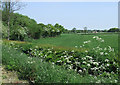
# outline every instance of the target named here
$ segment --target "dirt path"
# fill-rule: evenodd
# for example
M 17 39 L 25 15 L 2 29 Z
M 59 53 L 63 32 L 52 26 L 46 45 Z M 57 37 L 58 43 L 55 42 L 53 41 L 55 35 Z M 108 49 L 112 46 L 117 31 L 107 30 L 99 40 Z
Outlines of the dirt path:
M 16 72 L 14 71 L 8 71 L 4 69 L 4 66 L 3 66 L 1 67 L 0 68 L 0 79 L 1 79 L 2 79 L 2 81 L 2 82 L 1 81 L 1 80 L 0 80 L 0 84 L 1 85 L 1 83 L 12 83 L 17 83 L 15 84 L 20 83 L 30 84 L 29 83 L 29 82 L 25 80 L 19 80 Z

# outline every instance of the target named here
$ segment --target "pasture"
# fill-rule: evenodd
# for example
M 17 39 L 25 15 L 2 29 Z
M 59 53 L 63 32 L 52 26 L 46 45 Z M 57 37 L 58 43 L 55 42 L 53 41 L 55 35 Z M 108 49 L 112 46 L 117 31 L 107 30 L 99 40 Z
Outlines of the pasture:
M 94 35 L 95 36 L 98 36 L 102 38 L 103 40 L 104 38 L 104 43 L 101 44 L 102 47 L 109 46 L 110 46 L 115 49 L 118 50 L 118 34 L 110 33 L 112 34 L 104 34 L 100 33 L 102 34 L 95 34 L 89 35 L 91 34 L 87 35 L 75 34 L 61 34 L 61 35 L 57 37 L 47 38 L 40 38 L 42 39 L 32 41 L 32 43 L 38 44 L 42 44 L 46 45 L 44 44 L 49 45 L 57 46 L 68 47 L 73 47 L 77 46 L 78 47 L 83 44 L 84 41 L 93 40 Z M 98 44 L 95 40 L 95 42 L 91 42 L 89 45 L 89 48 L 91 48 L 97 45 Z

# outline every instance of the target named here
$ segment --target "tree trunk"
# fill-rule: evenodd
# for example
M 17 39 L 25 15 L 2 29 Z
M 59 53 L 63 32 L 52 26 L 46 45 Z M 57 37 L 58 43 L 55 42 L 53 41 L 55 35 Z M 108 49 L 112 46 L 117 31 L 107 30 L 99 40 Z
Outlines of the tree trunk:
M 10 15 L 8 15 L 8 41 L 10 38 Z
M 10 38 L 10 9 L 11 11 L 10 7 L 11 9 L 10 2 L 8 2 L 8 6 L 9 4 L 8 9 L 8 41 Z

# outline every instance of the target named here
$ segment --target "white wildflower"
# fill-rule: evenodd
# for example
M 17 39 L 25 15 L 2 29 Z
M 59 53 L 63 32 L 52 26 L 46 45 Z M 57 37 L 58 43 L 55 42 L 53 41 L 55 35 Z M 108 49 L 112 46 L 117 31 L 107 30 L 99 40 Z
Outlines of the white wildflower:
M 110 66 L 108 63 L 107 66 Z
M 86 57 L 84 57 L 83 60 L 86 60 Z
M 99 80 L 95 83 L 101 83 L 101 81 Z
M 69 63 L 71 63 L 71 60 L 70 62 L 68 58 L 67 61 Z
M 85 52 L 88 52 L 86 49 Z
M 30 63 L 30 61 L 27 62 Z
M 107 50 L 107 48 L 104 48 L 104 50 Z
M 91 64 L 87 64 L 88 68 L 90 65 Z
M 69 66 L 69 69 L 72 69 L 72 66 Z
M 109 60 L 107 59 L 105 59 L 105 62 L 109 62 Z
M 60 60 L 58 61 L 56 62 L 63 62 Z
M 116 64 L 114 61 L 113 64 Z
M 86 44 L 88 42 L 86 41 L 82 43 Z
M 115 80 L 115 84 L 116 83 L 119 81 Z
M 101 42 L 104 42 L 104 40 L 101 40 Z
M 53 65 L 56 63 L 52 62 Z
M 63 57 L 68 57 L 66 55 Z
M 79 47 L 82 48 L 82 46 Z
M 88 57 L 91 59 L 92 59 L 92 57 Z
M 87 62 L 83 61 L 84 64 L 87 64 L 85 63 Z
M 100 55 L 103 55 L 104 53 L 105 52 L 100 52 Z
M 99 48 L 99 50 L 102 50 L 102 48 Z
M 87 71 L 85 70 L 87 69 L 83 68 L 84 71 Z
M 95 68 L 90 68 L 92 70 Z
M 95 65 L 99 65 L 99 63 L 95 62 L 92 63 Z
M 79 62 L 75 62 L 76 65 L 79 65 L 81 63 Z
M 76 49 L 78 46 L 75 46 Z
M 85 56 L 88 58 L 89 58 L 89 56 Z
M 80 73 L 82 73 L 82 70 L 77 71 Z
M 64 59 L 69 60 L 69 58 L 67 57 Z
M 73 52 L 74 52 L 74 50 L 70 51 Z
M 97 37 L 95 36 L 94 36 L 93 39 Z
M 96 78 L 98 77 L 94 76 L 95 79 L 98 79 Z
M 105 55 L 108 55 L 108 53 L 105 53 Z
M 114 74 L 113 70 L 111 73 Z
M 76 58 L 77 60 L 79 59 L 77 58 Z

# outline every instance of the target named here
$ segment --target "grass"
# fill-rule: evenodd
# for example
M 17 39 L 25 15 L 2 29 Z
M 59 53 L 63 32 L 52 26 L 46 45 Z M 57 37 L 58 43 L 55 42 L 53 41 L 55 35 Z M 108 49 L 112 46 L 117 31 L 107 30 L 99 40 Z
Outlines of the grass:
M 65 69 L 61 67 L 56 65 L 52 65 L 51 63 L 41 61 L 41 59 L 36 58 L 38 57 L 34 57 L 31 59 L 33 63 L 34 60 L 36 62 L 32 64 L 28 63 L 29 59 L 28 56 L 23 53 L 21 52 L 23 51 L 18 51 L 12 48 L 8 48 L 7 45 L 5 46 L 3 46 L 3 57 L 2 61 L 5 66 L 6 64 L 6 68 L 9 70 L 13 70 L 18 71 L 19 74 L 21 78 L 30 79 L 31 81 L 33 80 L 37 83 L 45 82 L 43 83 L 49 82 L 56 83 L 54 82 L 67 83 L 65 82 L 72 83 L 90 83 L 91 81 L 93 82 L 97 82 L 97 80 L 99 80 L 103 79 L 105 83 L 111 83 L 109 82 L 118 78 L 113 76 L 113 77 L 114 78 L 110 79 L 103 77 L 97 77 L 95 80 L 94 76 L 84 75 L 86 76 L 82 77 L 75 72 L 71 70 L 71 71 Z M 94 34 L 90 35 L 72 34 L 62 34 L 61 36 L 49 38 L 42 38 L 38 40 L 32 40 L 29 44 L 29 42 L 9 41 L 5 40 L 3 41 L 4 43 L 13 42 L 18 44 L 19 45 L 25 45 L 24 47 L 27 49 L 29 49 L 35 46 L 44 47 L 53 47 L 54 45 L 54 49 L 59 50 L 71 50 L 76 49 L 76 50 L 78 49 L 74 47 L 77 46 L 79 46 L 83 44 L 84 41 L 92 40 L 93 38 L 93 36 L 98 36 L 105 40 L 106 41 L 102 44 L 100 45 L 103 47 L 110 46 L 116 50 L 118 50 L 118 35 L 116 34 Z M 92 49 L 94 45 L 95 46 L 99 44 L 96 42 L 91 42 L 87 48 Z M 83 49 L 79 51 L 84 51 L 84 48 L 81 48 Z M 25 70 L 22 70 L 23 69 Z
M 76 45 L 77 47 L 78 45 L 78 47 L 83 44 L 84 41 L 92 40 L 93 36 L 98 36 L 105 40 L 106 41 L 102 44 L 100 45 L 103 47 L 110 46 L 115 49 L 118 50 L 118 34 L 110 33 L 107 34 L 107 33 L 103 34 L 93 34 L 89 35 L 73 34 L 63 34 L 59 36 L 55 37 L 43 38 L 37 40 L 33 40 L 30 42 L 13 41 L 3 40 L 4 43 L 12 42 L 20 44 L 30 44 L 34 46 L 39 45 L 37 46 L 52 47 L 54 46 L 55 48 L 59 47 L 57 48 L 70 49 L 74 49 Z M 92 42 L 89 46 L 89 50 L 90 49 L 99 43 L 95 42 Z
M 90 40 L 94 37 L 92 36 L 96 36 L 96 33 L 95 35 L 87 35 L 73 34 L 62 34 L 61 36 L 50 38 L 40 38 L 42 39 L 32 41 L 32 43 L 38 44 L 42 44 L 46 45 L 44 44 L 49 45 L 56 46 L 69 47 L 73 47 L 82 45 L 84 41 Z M 102 43 L 102 47 L 108 46 L 108 45 L 112 47 L 117 50 L 118 50 L 118 34 L 98 34 L 97 36 L 98 36 L 104 39 L 105 41 L 103 45 Z M 89 47 L 91 48 L 98 43 L 96 42 L 92 43 Z
M 27 81 L 18 79 L 18 77 L 16 73 L 18 72 L 13 71 L 9 71 L 5 70 L 5 66 L 2 65 L 2 83 L 30 83 Z
M 6 69 L 9 70 L 14 70 L 18 72 L 20 78 L 32 80 L 35 80 L 36 83 L 45 82 L 43 83 L 50 82 L 48 83 L 53 82 L 59 82 L 64 83 L 68 81 L 69 82 L 77 82 L 77 83 L 81 82 L 85 82 L 84 79 L 81 79 L 81 77 L 74 72 L 72 71 L 68 71 L 58 66 L 50 64 L 50 63 L 45 62 L 41 62 L 40 58 L 39 60 L 36 58 L 32 58 L 31 61 L 35 61 L 35 63 L 31 64 L 27 62 L 30 61 L 28 57 L 29 56 L 27 56 L 24 54 L 15 50 L 16 49 L 10 48 L 7 46 L 3 46 L 3 51 L 2 49 L 3 54 L 2 57 L 3 55 L 2 60 L 3 64 L 6 65 Z M 80 81 L 79 81 L 80 79 L 82 80 Z M 87 79 L 86 79 L 87 81 L 89 80 Z M 74 77 L 75 75 L 75 79 Z
M 5 65 L 7 70 L 13 70 L 17 71 L 19 75 L 18 76 L 23 79 L 30 80 L 38 84 L 39 85 L 39 83 L 90 83 L 94 82 L 94 83 L 98 81 L 99 84 L 99 80 L 103 79 L 101 80 L 105 81 L 102 83 L 111 83 L 112 80 L 116 78 L 114 77 L 111 78 L 111 79 L 103 77 L 96 77 L 95 79 L 95 76 L 88 76 L 90 75 L 81 76 L 75 72 L 71 70 L 67 70 L 59 66 L 55 65 L 54 64 L 42 61 L 36 57 L 31 58 L 26 55 L 23 53 L 21 53 L 21 52 L 9 47 L 10 46 L 4 46 L 3 44 L 2 55 L 2 59 L 3 65 Z M 34 63 L 29 63 L 32 62 Z

